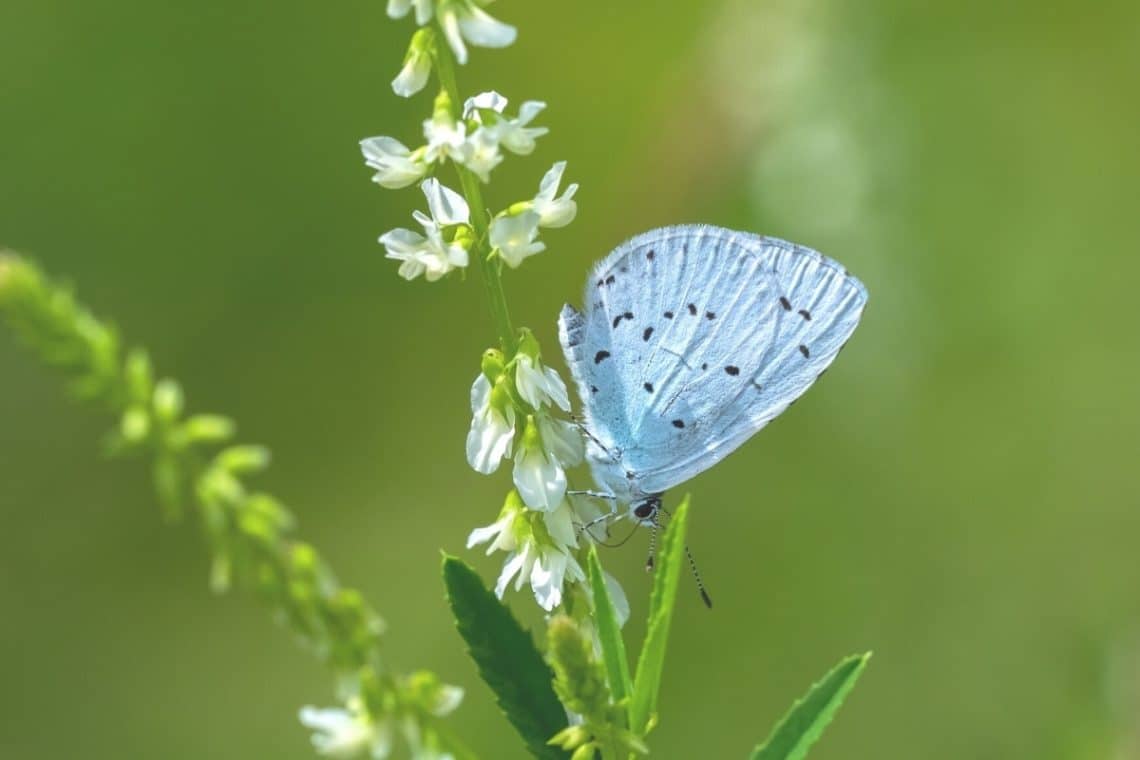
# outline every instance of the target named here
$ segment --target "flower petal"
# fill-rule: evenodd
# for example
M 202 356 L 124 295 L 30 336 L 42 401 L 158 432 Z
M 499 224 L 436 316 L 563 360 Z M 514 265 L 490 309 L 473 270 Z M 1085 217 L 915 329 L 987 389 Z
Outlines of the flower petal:
M 516 456 L 513 478 L 516 487 L 527 506 L 536 510 L 545 511 L 555 508 L 564 497 L 567 485 L 566 475 L 563 469 L 557 462 L 549 459 L 541 449 L 524 449 L 522 453 Z
M 474 45 L 491 48 L 500 48 L 508 46 L 514 42 L 517 36 L 516 28 L 492 17 L 480 8 L 470 4 L 460 15 L 458 21 L 463 37 Z
M 495 593 L 498 598 L 502 599 L 507 587 L 511 581 L 520 570 L 524 563 L 524 552 L 516 552 L 508 556 L 503 566 L 495 586 Z
M 459 64 L 467 64 L 468 54 L 455 10 L 449 6 L 446 10 L 440 11 L 439 20 L 445 36 L 456 57 Z
M 403 65 L 400 71 L 391 84 L 393 91 L 401 97 L 410 97 L 423 89 L 426 85 L 429 79 L 431 71 L 431 58 L 427 55 L 416 53 L 409 56 Z
M 467 119 L 474 118 L 478 118 L 478 110 L 492 110 L 501 114 L 508 103 L 508 99 L 497 92 L 492 90 L 477 95 L 469 98 L 464 102 L 463 118 Z
M 468 205 L 462 196 L 446 187 L 433 177 L 425 181 L 421 186 L 426 198 L 432 218 L 439 224 L 444 226 L 469 223 L 470 213 Z
M 572 467 L 581 463 L 584 457 L 585 449 L 585 441 L 578 426 L 573 423 L 553 418 L 544 413 L 539 415 L 537 421 L 543 446 L 548 454 L 558 461 L 564 467 Z

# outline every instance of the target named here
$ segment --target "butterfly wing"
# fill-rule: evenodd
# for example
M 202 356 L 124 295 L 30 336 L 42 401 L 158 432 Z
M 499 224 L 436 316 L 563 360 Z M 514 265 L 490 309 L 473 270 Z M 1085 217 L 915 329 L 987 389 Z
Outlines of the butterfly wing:
M 561 319 L 564 350 L 584 403 L 589 430 L 605 444 L 621 451 L 623 468 L 634 474 L 638 492 L 660 493 L 696 475 L 732 452 L 800 396 L 829 365 L 856 327 L 867 298 L 865 287 L 838 264 L 809 249 L 779 240 L 705 226 L 680 226 L 652 231 L 629 240 L 600 262 L 588 283 L 584 314 L 565 310 Z

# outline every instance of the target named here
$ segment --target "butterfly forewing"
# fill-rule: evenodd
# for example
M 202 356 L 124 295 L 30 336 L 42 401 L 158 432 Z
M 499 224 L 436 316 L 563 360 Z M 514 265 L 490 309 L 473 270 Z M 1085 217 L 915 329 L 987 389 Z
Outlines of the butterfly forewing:
M 563 344 L 594 435 L 622 452 L 621 468 L 634 474 L 638 491 L 659 493 L 694 476 L 731 452 L 801 395 L 832 361 L 857 324 L 867 297 L 863 286 L 836 263 L 811 250 L 782 241 L 711 227 L 688 226 L 659 229 L 631 239 L 599 264 L 587 287 L 584 315 L 564 310 L 562 322 Z

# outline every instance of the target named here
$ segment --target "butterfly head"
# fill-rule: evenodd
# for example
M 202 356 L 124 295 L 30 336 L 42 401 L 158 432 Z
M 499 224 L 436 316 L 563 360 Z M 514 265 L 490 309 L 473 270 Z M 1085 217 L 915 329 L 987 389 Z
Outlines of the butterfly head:
M 658 512 L 660 511 L 662 504 L 662 494 L 652 494 L 632 504 L 631 509 L 633 516 L 644 524 L 656 524 Z

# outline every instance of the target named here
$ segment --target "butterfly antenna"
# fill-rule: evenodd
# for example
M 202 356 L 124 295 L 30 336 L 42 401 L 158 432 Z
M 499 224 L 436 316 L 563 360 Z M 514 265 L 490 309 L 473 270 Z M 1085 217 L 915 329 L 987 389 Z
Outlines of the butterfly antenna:
M 655 564 L 655 555 L 657 534 L 659 525 L 657 512 L 655 511 L 652 519 L 649 549 L 646 564 L 646 572 L 652 572 Z
M 592 529 L 596 524 L 608 522 L 613 517 L 612 513 L 607 513 L 578 526 L 578 535 L 580 536 L 584 533 L 589 534 L 590 538 L 596 542 L 605 545 L 604 541 L 593 534 Z M 607 524 L 605 527 L 605 538 L 609 538 L 609 530 Z
M 693 555 L 688 545 L 686 543 L 685 551 L 691 571 L 702 599 L 707 608 L 712 609 L 712 601 L 699 572 Z M 671 513 L 663 507 L 658 508 L 668 516 L 671 517 Z M 656 519 L 654 524 L 656 527 Z
M 711 609 L 713 605 L 710 597 L 703 582 L 696 564 L 688 545 L 685 545 L 685 551 L 687 556 L 691 571 L 693 575 L 702 599 L 707 608 Z

